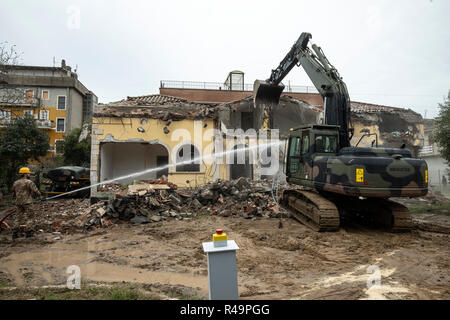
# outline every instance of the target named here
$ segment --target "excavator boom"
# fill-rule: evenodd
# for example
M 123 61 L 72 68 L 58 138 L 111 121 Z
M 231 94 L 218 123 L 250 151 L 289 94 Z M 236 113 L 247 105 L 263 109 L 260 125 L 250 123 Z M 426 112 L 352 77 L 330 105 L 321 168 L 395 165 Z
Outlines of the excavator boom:
M 270 112 L 278 103 L 284 87 L 281 82 L 292 69 L 296 65 L 302 66 L 305 71 L 324 100 L 324 124 L 339 126 L 340 147 L 350 147 L 350 134 L 352 131 L 349 125 L 351 123 L 350 114 L 350 100 L 347 89 L 338 72 L 329 62 L 320 47 L 312 43 L 311 50 L 308 46 L 309 41 L 312 37 L 310 33 L 302 33 L 298 39 L 276 69 L 272 70 L 270 77 L 266 81 L 256 80 L 254 84 L 254 102 L 256 107 Z

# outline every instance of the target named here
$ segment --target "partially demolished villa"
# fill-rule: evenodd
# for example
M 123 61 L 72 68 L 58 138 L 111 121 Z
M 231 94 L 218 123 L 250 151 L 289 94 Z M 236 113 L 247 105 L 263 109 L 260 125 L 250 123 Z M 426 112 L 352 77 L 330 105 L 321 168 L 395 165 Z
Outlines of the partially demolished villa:
M 164 176 L 171 182 L 181 187 L 193 187 L 219 179 L 225 180 L 246 177 L 253 179 L 268 178 L 276 174 L 282 177 L 285 144 L 290 128 L 304 124 L 320 122 L 322 117 L 322 105 L 314 105 L 287 95 L 282 96 L 278 107 L 269 115 L 262 110 L 255 110 L 252 96 L 231 102 L 194 102 L 182 98 L 158 94 L 144 96 L 132 97 L 116 102 L 98 105 L 93 115 L 91 166 L 91 183 L 104 182 L 120 177 L 125 177 L 118 182 L 127 184 L 135 180 L 155 179 Z M 356 102 L 352 102 L 352 122 L 355 129 L 352 144 L 356 145 L 362 136 L 368 133 L 377 134 L 361 139 L 358 145 L 399 146 L 403 144 L 417 155 L 419 149 L 423 144 L 424 129 L 421 116 L 411 110 Z M 280 139 L 280 143 L 276 145 L 279 152 L 272 154 L 271 149 L 262 151 L 257 148 L 252 149 L 252 143 L 270 143 L 274 138 Z M 93 187 L 91 197 L 105 197 Z M 263 169 L 276 163 L 276 170 L 269 173 Z M 238 151 L 246 146 L 252 150 Z M 138 176 L 133 174 L 140 171 L 145 173 Z M 275 136 L 275 129 L 279 130 Z

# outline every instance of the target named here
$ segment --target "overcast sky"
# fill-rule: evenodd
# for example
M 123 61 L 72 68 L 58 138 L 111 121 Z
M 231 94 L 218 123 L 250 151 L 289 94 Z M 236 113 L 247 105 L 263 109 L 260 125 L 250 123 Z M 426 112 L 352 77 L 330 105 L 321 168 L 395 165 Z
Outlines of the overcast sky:
M 347 85 L 352 100 L 410 108 L 428 117 L 438 115 L 438 103 L 442 102 L 450 87 L 450 0 L 380 1 L 261 1 L 208 0 L 204 1 L 142 1 L 138 0 L 118 1 L 107 0 L 69 1 L 2 0 L 0 15 L 0 42 L 7 41 L 23 52 L 23 65 L 52 66 L 54 56 L 58 66 L 63 57 L 73 68 L 78 65 L 79 79 L 104 102 L 116 101 L 128 96 L 158 93 L 160 80 L 174 80 L 223 82 L 229 71 L 238 69 L 245 72 L 245 83 L 252 83 L 256 79 L 266 79 L 302 32 L 311 32 L 313 43 L 321 46 L 331 63 L 337 68 Z M 312 85 L 302 68 L 294 68 L 283 82 L 293 85 Z

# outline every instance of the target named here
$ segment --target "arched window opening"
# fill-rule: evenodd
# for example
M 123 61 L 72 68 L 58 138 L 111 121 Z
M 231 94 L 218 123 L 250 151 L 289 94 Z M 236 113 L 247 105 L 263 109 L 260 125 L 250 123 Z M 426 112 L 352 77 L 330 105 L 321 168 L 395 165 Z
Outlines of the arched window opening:
M 200 160 L 199 158 L 200 154 L 197 148 L 194 145 L 190 144 L 188 145 L 184 145 L 178 150 L 177 157 L 177 163 L 181 163 L 176 166 L 176 172 L 200 172 Z

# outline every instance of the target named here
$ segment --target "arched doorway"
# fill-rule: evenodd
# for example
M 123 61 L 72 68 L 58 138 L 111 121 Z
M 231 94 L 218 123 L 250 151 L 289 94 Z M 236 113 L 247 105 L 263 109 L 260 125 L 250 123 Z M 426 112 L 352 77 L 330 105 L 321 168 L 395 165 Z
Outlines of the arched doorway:
M 169 159 L 168 150 L 164 145 L 160 144 L 141 143 L 131 142 L 111 142 L 107 143 L 102 143 L 100 147 L 100 182 L 143 171 L 148 171 L 145 174 L 120 180 L 116 183 L 128 184 L 133 182 L 133 180 L 154 179 L 161 177 L 163 175 L 168 175 L 168 170 L 167 166 Z

